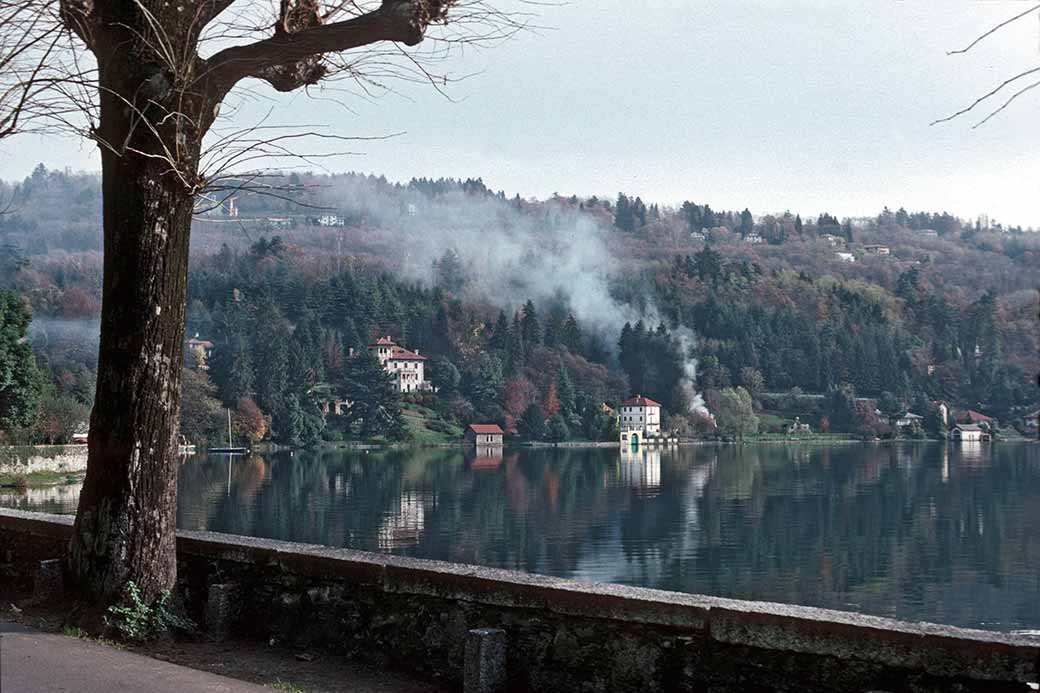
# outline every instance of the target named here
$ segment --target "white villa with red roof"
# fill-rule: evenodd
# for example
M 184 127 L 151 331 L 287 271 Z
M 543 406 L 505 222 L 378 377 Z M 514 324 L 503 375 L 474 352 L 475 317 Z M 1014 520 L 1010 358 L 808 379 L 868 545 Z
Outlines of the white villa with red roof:
M 661 405 L 654 401 L 639 394 L 621 403 L 618 417 L 622 443 L 642 443 L 646 437 L 658 437 L 661 433 Z
M 389 335 L 378 339 L 368 346 L 369 351 L 375 355 L 385 370 L 396 377 L 399 391 L 405 393 L 410 392 L 429 391 L 433 389 L 431 384 L 425 380 L 424 371 L 425 356 L 420 355 L 418 351 L 411 351 L 395 343 Z

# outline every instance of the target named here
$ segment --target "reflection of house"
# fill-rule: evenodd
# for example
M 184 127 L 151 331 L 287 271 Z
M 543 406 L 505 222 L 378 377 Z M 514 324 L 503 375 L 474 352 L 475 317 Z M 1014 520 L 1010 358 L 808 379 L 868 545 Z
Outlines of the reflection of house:
M 890 254 L 890 249 L 887 245 L 874 244 L 866 245 L 864 247 L 865 252 L 875 255 L 886 256 Z
M 432 385 L 424 379 L 424 364 L 427 359 L 416 351 L 410 351 L 396 344 L 389 336 L 381 337 L 367 347 L 377 358 L 385 370 L 395 376 L 400 392 L 407 392 L 428 391 L 432 390 Z
M 661 413 L 661 405 L 654 401 L 641 395 L 637 395 L 621 403 L 619 421 L 622 442 L 640 443 L 647 437 L 655 437 L 660 435 Z
M 653 448 L 634 450 L 622 445 L 619 457 L 618 468 L 618 474 L 619 484 L 645 491 L 656 491 L 661 486 L 661 451 Z
M 465 438 L 467 442 L 475 444 L 479 447 L 490 447 L 494 446 L 501 447 L 503 444 L 504 431 L 496 424 L 470 424 L 465 433 Z
M 488 445 L 478 444 L 475 449 L 475 455 L 471 462 L 471 468 L 475 470 L 482 469 L 495 469 L 499 467 L 503 460 L 503 448 L 501 444 L 497 445 Z
M 435 500 L 425 494 L 412 492 L 405 492 L 399 497 L 397 511 L 384 520 L 378 531 L 378 545 L 380 549 L 385 551 L 417 545 L 422 536 L 425 526 L 425 514 L 427 504 L 432 505 Z
M 987 441 L 991 440 L 990 434 L 977 425 L 973 424 L 959 424 L 950 431 L 950 439 L 957 441 L 972 442 Z

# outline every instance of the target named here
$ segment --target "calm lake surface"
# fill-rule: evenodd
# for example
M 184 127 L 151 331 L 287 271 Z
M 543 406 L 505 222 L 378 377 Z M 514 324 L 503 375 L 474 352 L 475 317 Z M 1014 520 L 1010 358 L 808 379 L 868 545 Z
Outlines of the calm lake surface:
M 234 458 L 201 455 L 188 458 L 181 468 L 178 525 L 183 528 L 219 531 L 522 570 L 583 580 L 622 583 L 711 595 L 802 604 L 1002 631 L 1040 630 L 1040 446 L 1030 444 L 815 446 L 702 446 L 663 451 L 600 449 L 506 451 L 504 455 L 480 457 L 457 450 L 286 453 Z M 0 494 L 1 505 L 53 512 L 74 513 L 79 485 Z

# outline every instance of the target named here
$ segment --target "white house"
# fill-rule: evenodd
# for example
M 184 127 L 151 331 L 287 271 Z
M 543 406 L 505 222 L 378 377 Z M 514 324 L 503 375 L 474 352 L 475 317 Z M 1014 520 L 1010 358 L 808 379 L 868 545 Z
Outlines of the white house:
M 744 239 L 745 242 L 751 244 L 761 244 L 765 242 L 765 239 L 761 235 L 756 232 L 752 232 L 747 235 Z
M 389 335 L 378 339 L 368 346 L 369 351 L 375 355 L 385 370 L 395 376 L 400 392 L 408 392 L 429 391 L 433 389 L 431 384 L 425 380 L 424 365 L 427 359 L 416 351 L 410 351 L 396 344 Z
M 975 424 L 959 424 L 950 431 L 950 439 L 955 441 L 970 442 L 989 441 L 991 438 L 990 434 L 985 431 Z
M 856 260 L 854 254 L 847 252 L 836 252 L 835 255 L 837 258 L 843 262 L 854 263 Z
M 923 425 L 923 421 L 924 417 L 911 412 L 907 412 L 896 420 L 895 424 L 897 428 L 910 428 Z
M 622 442 L 628 442 L 641 443 L 646 437 L 658 437 L 661 432 L 661 405 L 655 401 L 638 394 L 633 397 L 620 403 L 619 424 Z
M 833 247 L 844 247 L 845 243 L 845 238 L 832 234 L 822 234 L 819 238 L 825 241 Z
M 869 245 L 864 245 L 864 251 L 871 254 L 885 256 L 890 255 L 890 249 L 887 245 L 874 244 Z
M 340 216 L 332 214 L 325 214 L 318 217 L 317 221 L 320 226 L 326 227 L 345 226 L 345 220 Z

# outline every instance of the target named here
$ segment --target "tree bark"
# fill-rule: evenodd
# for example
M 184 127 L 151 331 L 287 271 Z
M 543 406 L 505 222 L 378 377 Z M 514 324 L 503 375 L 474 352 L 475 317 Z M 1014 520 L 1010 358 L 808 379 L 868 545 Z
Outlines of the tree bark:
M 97 391 L 90 422 L 88 467 L 70 546 L 69 569 L 83 599 L 103 607 L 119 600 L 129 580 L 135 582 L 148 603 L 173 586 L 176 578 L 175 532 L 177 483 L 177 438 L 190 228 L 194 199 L 183 173 L 197 171 L 199 135 L 172 118 L 169 125 L 159 129 L 141 124 L 150 114 L 127 106 L 126 94 L 133 94 L 150 75 L 132 73 L 132 66 L 115 75 L 102 75 L 101 114 L 98 131 L 101 142 L 103 181 L 104 269 Z M 176 167 L 162 155 L 179 149 Z M 126 144 L 121 151 L 111 144 Z

